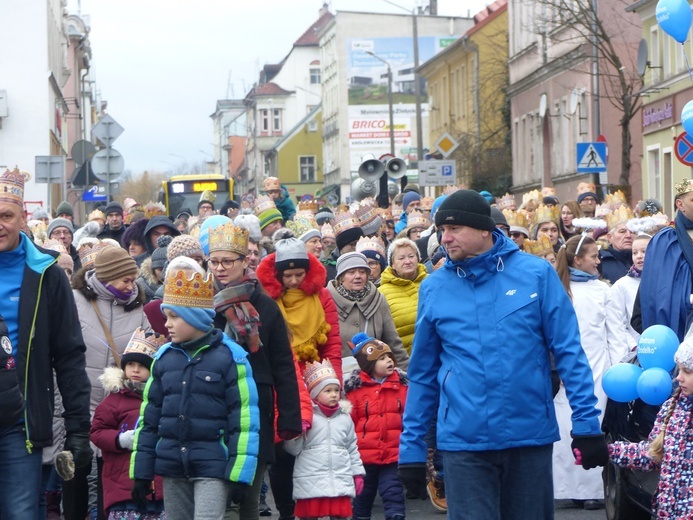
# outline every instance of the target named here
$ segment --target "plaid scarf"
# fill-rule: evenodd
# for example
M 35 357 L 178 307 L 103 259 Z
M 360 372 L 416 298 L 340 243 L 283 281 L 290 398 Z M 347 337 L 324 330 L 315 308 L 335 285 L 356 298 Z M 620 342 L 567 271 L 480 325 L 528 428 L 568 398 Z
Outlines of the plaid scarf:
M 247 274 L 229 284 L 224 288 L 217 286 L 218 291 L 214 297 L 215 312 L 224 315 L 227 320 L 225 332 L 238 343 L 243 346 L 251 353 L 257 352 L 262 345 L 259 336 L 260 316 L 249 300 L 255 289 L 258 282 L 255 272 L 249 271 Z
M 642 272 L 635 267 L 635 265 L 632 265 L 626 274 L 626 276 L 632 277 L 640 280 Z

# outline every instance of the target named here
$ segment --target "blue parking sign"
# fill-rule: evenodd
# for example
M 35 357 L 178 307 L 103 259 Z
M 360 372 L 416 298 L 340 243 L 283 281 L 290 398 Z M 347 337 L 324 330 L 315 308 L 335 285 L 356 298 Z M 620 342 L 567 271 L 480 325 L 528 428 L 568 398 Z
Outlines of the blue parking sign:
M 443 165 L 441 169 L 441 175 L 445 177 L 451 177 L 453 174 L 453 169 L 451 165 Z

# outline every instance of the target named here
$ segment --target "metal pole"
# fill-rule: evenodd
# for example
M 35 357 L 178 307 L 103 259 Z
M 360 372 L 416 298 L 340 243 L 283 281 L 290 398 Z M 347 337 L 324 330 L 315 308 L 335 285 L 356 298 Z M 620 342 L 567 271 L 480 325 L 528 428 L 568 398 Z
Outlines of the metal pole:
M 593 92 L 592 96 L 593 108 L 593 139 L 595 142 L 600 134 L 600 96 L 599 73 L 599 65 L 598 58 L 599 56 L 597 27 L 598 5 L 597 0 L 591 0 L 592 12 L 593 19 L 592 20 L 592 88 Z M 600 186 L 599 174 L 594 174 L 595 185 L 597 189 L 597 193 L 602 195 L 602 201 L 606 191 L 606 186 Z
M 107 148 L 106 160 L 107 164 L 106 173 L 107 182 L 106 191 L 107 199 L 106 204 L 110 204 L 110 194 L 111 174 L 110 165 L 111 149 L 110 144 Z
M 414 11 L 412 16 L 413 24 L 414 65 L 415 71 L 415 98 L 417 145 L 417 163 L 423 159 L 423 137 L 421 103 L 421 86 L 420 75 L 417 71 L 419 66 L 418 24 L 416 11 Z
M 390 152 L 394 157 L 395 153 L 395 139 L 394 126 L 393 103 L 392 78 L 392 73 L 391 68 L 389 63 L 387 63 L 388 79 L 388 98 L 389 114 L 390 136 Z

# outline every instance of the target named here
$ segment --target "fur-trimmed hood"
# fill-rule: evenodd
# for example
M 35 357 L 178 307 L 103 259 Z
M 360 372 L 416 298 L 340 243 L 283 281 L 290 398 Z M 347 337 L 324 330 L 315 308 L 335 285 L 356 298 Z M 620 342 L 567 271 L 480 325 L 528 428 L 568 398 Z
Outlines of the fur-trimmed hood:
M 103 373 L 98 379 L 106 393 L 117 393 L 125 388 L 124 383 L 124 372 L 121 368 L 113 366 L 105 368 Z
M 161 284 L 157 281 L 156 277 L 152 268 L 152 263 L 151 256 L 143 261 L 140 267 L 140 278 L 144 280 L 148 285 L 157 287 Z
M 263 258 L 256 270 L 256 274 L 267 294 L 272 298 L 276 300 L 280 297 L 284 291 L 283 285 L 277 277 L 276 262 L 276 253 L 273 253 Z M 309 265 L 306 276 L 304 280 L 299 288 L 309 295 L 316 294 L 325 287 L 326 279 L 326 269 L 320 262 L 315 255 L 309 254 Z
M 349 375 L 345 381 L 344 386 L 345 393 L 351 392 L 363 386 L 364 382 L 361 376 L 362 370 L 358 368 L 352 371 Z M 395 371 L 399 376 L 400 383 L 404 386 L 408 386 L 409 382 L 407 374 L 399 368 L 395 367 Z M 375 383 L 373 380 L 373 384 L 378 384 L 380 383 Z
M 89 271 L 82 267 L 75 275 L 72 281 L 72 288 L 80 292 L 84 296 L 87 301 L 93 301 L 97 300 L 98 296 L 88 285 L 86 281 L 86 275 Z M 130 311 L 140 306 L 143 306 L 146 302 L 145 289 L 137 282 L 138 290 L 138 295 L 134 300 L 123 307 L 126 311 Z

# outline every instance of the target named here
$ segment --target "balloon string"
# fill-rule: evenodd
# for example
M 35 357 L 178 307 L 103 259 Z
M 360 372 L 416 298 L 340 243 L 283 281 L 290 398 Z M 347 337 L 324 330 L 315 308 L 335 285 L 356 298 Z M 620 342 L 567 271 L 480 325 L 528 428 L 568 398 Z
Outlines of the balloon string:
M 685 51 L 685 44 L 682 44 L 682 51 L 687 69 L 689 73 L 689 77 L 693 83 L 693 73 L 689 64 L 686 52 Z

